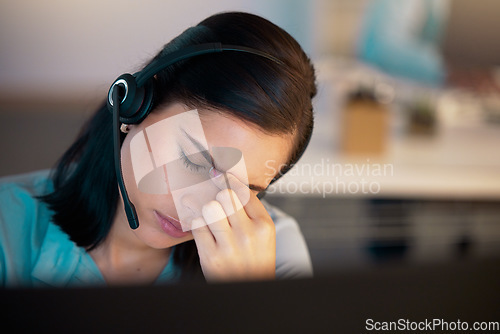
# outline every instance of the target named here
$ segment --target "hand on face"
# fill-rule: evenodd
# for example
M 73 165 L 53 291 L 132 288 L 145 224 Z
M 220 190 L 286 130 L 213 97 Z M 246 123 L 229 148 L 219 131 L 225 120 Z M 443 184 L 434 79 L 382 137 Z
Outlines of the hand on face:
M 205 278 L 210 282 L 223 281 L 246 280 L 275 279 L 276 245 L 275 227 L 271 218 L 257 196 L 235 177 L 228 173 L 215 175 L 211 180 L 222 190 L 216 195 L 216 199 L 207 203 L 202 207 L 202 217 L 196 218 L 192 225 L 202 226 L 191 231 L 197 246 L 201 265 Z M 249 198 L 245 206 L 241 204 L 240 198 Z M 208 225 L 204 222 L 213 222 Z
M 173 104 L 158 112 L 150 114 L 144 122 L 132 128 L 122 147 L 122 163 L 125 181 L 130 198 L 138 211 L 141 224 L 134 233 L 138 241 L 157 249 L 171 247 L 194 238 L 198 246 L 202 268 L 208 280 L 223 280 L 273 278 L 275 274 L 275 237 L 274 224 L 262 204 L 249 189 L 266 189 L 270 174 L 274 175 L 290 154 L 290 137 L 268 135 L 240 120 L 216 113 L 205 113 L 201 123 L 184 105 Z M 158 221 L 157 213 L 179 222 L 183 232 L 189 232 L 193 227 L 202 226 L 181 238 L 173 234 L 165 226 L 179 228 L 175 222 Z M 208 175 L 212 166 L 224 172 L 221 179 Z M 229 183 L 233 199 L 221 192 Z M 203 152 L 208 153 L 212 156 L 205 160 Z M 168 124 L 173 129 L 167 129 L 160 126 Z M 216 211 L 208 210 L 217 204 Z M 266 147 L 262 151 L 255 147 Z M 202 218 L 196 223 L 196 217 Z M 181 128 L 186 131 L 176 131 Z

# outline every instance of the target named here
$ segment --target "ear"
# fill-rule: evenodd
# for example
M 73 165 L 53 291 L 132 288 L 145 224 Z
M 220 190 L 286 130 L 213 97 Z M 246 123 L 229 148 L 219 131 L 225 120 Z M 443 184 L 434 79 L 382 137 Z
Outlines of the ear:
M 120 131 L 123 133 L 128 133 L 133 129 L 135 125 L 131 124 L 128 124 L 122 123 L 120 127 Z

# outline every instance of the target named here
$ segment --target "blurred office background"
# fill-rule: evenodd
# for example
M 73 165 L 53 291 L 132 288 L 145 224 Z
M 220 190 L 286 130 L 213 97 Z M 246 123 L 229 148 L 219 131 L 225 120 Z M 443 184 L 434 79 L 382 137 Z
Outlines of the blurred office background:
M 247 11 L 264 16 L 290 32 L 300 43 L 316 64 L 319 90 L 315 103 L 317 124 L 309 149 L 295 168 L 270 189 L 266 199 L 294 216 L 299 222 L 306 238 L 317 273 L 372 268 L 384 263 L 410 264 L 500 257 L 500 41 L 495 35 L 500 29 L 496 13 L 500 13 L 500 2 L 494 0 L 410 1 L 368 0 L 267 0 L 175 1 L 157 0 L 135 1 L 64 1 L 60 0 L 16 1 L 0 0 L 0 149 L 1 155 L 0 176 L 27 172 L 51 167 L 72 141 L 83 123 L 106 96 L 109 86 L 120 73 L 136 71 L 168 41 L 189 26 L 214 13 L 231 10 Z M 389 166 L 385 173 L 376 172 L 377 166 Z M 362 192 L 362 184 L 373 187 Z

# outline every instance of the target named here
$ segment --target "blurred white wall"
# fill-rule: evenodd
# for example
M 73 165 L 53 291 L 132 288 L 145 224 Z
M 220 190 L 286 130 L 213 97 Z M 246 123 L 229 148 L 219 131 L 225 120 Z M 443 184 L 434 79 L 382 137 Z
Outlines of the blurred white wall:
M 0 98 L 11 98 L 30 96 L 60 99 L 62 95 L 92 97 L 101 95 L 119 74 L 136 70 L 165 44 L 188 27 L 217 12 L 237 10 L 258 14 L 279 25 L 295 37 L 308 53 L 312 52 L 312 29 L 314 0 L 182 0 L 70 0 L 0 0 Z

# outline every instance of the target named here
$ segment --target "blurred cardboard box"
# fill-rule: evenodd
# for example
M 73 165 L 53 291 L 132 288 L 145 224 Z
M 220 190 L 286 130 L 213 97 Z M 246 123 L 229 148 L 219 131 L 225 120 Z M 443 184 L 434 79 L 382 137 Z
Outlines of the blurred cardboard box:
M 365 98 L 352 98 L 347 101 L 344 109 L 342 129 L 341 148 L 343 153 L 349 155 L 357 155 L 361 154 L 372 155 L 379 155 L 385 152 L 387 144 L 389 117 L 389 111 L 387 106 L 374 100 Z

